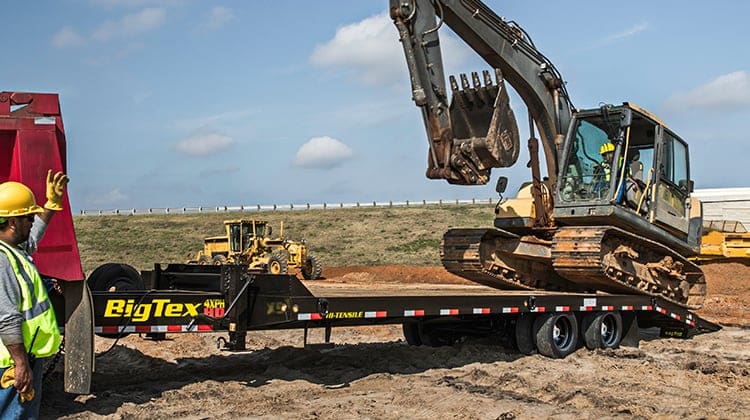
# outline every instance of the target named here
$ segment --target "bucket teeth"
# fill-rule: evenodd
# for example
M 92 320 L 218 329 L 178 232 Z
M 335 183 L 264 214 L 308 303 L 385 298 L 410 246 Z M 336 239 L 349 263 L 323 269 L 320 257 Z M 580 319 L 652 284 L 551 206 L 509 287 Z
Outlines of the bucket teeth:
M 481 86 L 481 85 L 478 73 L 477 72 L 473 72 L 471 73 L 473 85 L 475 89 L 479 89 Z
M 491 76 L 488 70 L 483 70 L 482 75 L 483 73 L 484 84 L 487 86 L 492 86 L 493 84 Z
M 466 74 L 461 73 L 460 76 L 462 87 L 463 90 L 468 90 L 470 87 Z

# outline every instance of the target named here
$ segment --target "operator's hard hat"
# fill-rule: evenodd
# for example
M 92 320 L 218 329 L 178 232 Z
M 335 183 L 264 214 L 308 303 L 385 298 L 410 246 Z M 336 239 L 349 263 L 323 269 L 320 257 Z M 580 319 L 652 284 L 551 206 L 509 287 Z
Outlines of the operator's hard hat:
M 602 154 L 609 152 L 614 152 L 615 148 L 614 144 L 610 143 L 612 142 L 608 142 L 603 144 L 602 145 L 600 148 L 600 154 L 604 155 Z
M 0 219 L 4 219 L 8 217 L 13 217 L 39 213 L 43 213 L 44 209 L 36 204 L 35 198 L 33 192 L 25 185 L 17 182 L 10 181 L 0 184 Z

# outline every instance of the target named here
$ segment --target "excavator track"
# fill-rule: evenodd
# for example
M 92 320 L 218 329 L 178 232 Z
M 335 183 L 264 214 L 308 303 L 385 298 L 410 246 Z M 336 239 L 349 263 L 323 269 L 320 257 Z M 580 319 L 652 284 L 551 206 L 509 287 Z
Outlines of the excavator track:
M 581 291 L 579 287 L 555 274 L 551 265 L 550 242 L 539 239 L 533 236 L 521 236 L 498 229 L 451 229 L 444 234 L 441 246 L 441 259 L 446 270 L 459 276 L 490 287 L 507 290 L 528 290 Z
M 599 226 L 597 227 L 561 227 L 554 235 L 551 252 L 553 269 L 560 275 L 581 287 L 613 293 L 639 293 L 662 298 L 678 305 L 696 310 L 702 306 L 706 293 L 705 276 L 698 266 L 670 249 L 658 243 L 611 226 Z

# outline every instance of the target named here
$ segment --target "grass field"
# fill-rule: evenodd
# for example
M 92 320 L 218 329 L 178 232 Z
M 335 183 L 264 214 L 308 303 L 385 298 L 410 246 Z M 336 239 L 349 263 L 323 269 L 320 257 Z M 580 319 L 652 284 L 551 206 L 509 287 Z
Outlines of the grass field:
M 439 265 L 439 245 L 444 230 L 457 227 L 492 227 L 494 204 L 485 203 L 472 205 L 432 205 L 416 207 L 372 208 L 354 208 L 319 210 L 230 213 L 210 213 L 175 215 L 111 216 L 76 216 L 74 220 L 84 271 L 88 274 L 99 265 L 108 262 L 128 263 L 138 269 L 150 269 L 155 262 L 185 262 L 189 254 L 202 249 L 203 237 L 223 234 L 223 219 L 256 218 L 269 221 L 273 227 L 274 233 L 278 233 L 279 222 L 284 221 L 284 236 L 289 239 L 306 239 L 312 252 L 321 259 L 324 265 L 332 266 L 397 264 L 402 265 Z

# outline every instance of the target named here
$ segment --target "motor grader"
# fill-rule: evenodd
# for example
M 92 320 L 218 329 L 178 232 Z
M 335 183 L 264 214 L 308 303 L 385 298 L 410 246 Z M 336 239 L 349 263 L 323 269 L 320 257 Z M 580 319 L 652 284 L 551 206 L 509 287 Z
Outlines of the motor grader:
M 204 249 L 198 252 L 194 258 L 188 261 L 188 264 L 214 265 L 233 264 L 247 265 L 249 269 L 274 274 L 285 274 L 291 270 L 298 269 L 305 279 L 315 280 L 321 278 L 322 268 L 320 261 L 314 255 L 310 254 L 305 241 L 294 241 L 283 238 L 283 221 L 280 226 L 280 233 L 278 237 L 272 237 L 272 228 L 267 221 L 250 219 L 224 220 L 225 230 L 225 235 L 208 237 L 204 239 Z

